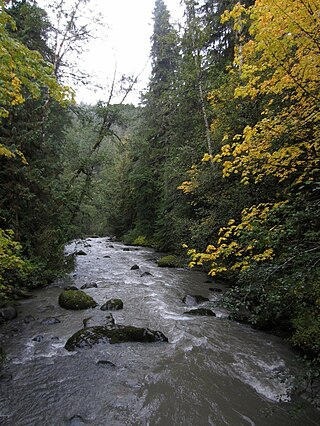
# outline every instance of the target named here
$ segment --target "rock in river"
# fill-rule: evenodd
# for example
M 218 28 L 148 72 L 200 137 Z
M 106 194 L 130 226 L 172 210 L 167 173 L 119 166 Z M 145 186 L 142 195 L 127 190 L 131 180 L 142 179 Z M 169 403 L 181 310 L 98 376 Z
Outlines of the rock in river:
M 131 267 L 131 270 L 138 270 L 139 269 L 139 265 L 135 264 Z
M 61 322 L 58 318 L 54 317 L 50 317 L 43 319 L 41 322 L 42 325 L 53 325 Z
M 196 309 L 193 309 L 189 311 L 184 312 L 184 314 L 199 316 L 214 316 L 215 318 L 216 314 L 210 309 L 200 308 Z
M 7 321 L 7 320 L 11 320 L 16 318 L 17 316 L 17 310 L 12 306 L 7 306 L 9 307 L 4 307 L 0 309 L 0 315 L 3 319 Z
M 97 285 L 97 283 L 88 283 L 83 285 L 82 284 L 81 289 L 88 289 L 95 288 L 99 287 Z
M 188 306 L 194 306 L 200 303 L 206 302 L 210 300 L 209 299 L 200 295 L 186 295 L 182 300 L 182 302 L 186 304 Z
M 112 344 L 130 342 L 143 342 L 147 343 L 158 342 L 168 342 L 167 337 L 162 332 L 151 330 L 147 328 L 140 328 L 132 326 L 116 326 L 114 329 L 107 326 L 95 326 L 80 330 L 68 339 L 65 345 L 65 349 L 69 351 L 73 351 L 77 348 L 91 348 L 93 345 L 101 343 L 108 343 Z
M 74 254 L 79 255 L 87 255 L 87 253 L 85 251 L 81 250 L 78 251 Z
M 123 309 L 123 303 L 121 299 L 110 299 L 103 305 L 102 305 L 100 309 L 104 311 L 109 310 L 118 310 Z
M 93 308 L 97 306 L 97 304 L 92 297 L 88 295 L 84 292 L 80 290 L 65 290 L 60 294 L 59 299 L 59 305 L 65 309 L 74 310 L 79 310 Z

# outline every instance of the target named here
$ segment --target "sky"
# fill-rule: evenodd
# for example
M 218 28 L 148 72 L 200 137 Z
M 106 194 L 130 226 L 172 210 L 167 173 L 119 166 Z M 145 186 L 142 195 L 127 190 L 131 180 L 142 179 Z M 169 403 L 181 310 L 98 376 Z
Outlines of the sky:
M 91 0 L 90 4 L 95 14 L 101 13 L 100 19 L 102 24 L 97 31 L 96 38 L 86 46 L 86 52 L 82 54 L 79 60 L 80 67 L 90 75 L 91 82 L 104 86 L 104 90 L 85 87 L 75 87 L 77 102 L 95 103 L 99 100 L 107 100 L 109 96 L 109 89 L 116 71 L 118 80 L 123 75 L 139 75 L 139 83 L 135 86 L 135 90 L 126 98 L 126 103 L 139 104 L 140 92 L 146 88 L 151 69 L 149 58 L 151 46 L 150 41 L 153 28 L 153 22 L 152 18 L 154 6 L 154 0 Z M 173 23 L 182 18 L 183 10 L 180 4 L 180 0 L 164 0 L 171 15 Z M 38 4 L 46 9 L 46 5 L 50 4 L 50 0 L 37 0 Z M 120 102 L 121 95 L 114 97 L 113 103 Z M 72 4 L 74 0 L 67 0 Z

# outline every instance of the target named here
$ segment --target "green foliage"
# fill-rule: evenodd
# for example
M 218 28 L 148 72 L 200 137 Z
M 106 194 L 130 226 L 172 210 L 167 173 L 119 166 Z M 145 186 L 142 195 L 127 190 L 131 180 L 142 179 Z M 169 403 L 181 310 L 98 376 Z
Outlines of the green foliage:
M 158 263 L 157 261 L 159 267 L 172 267 L 176 268 L 182 265 L 178 257 L 174 255 L 167 255 L 158 259 Z
M 31 263 L 22 258 L 21 253 L 22 246 L 18 242 L 14 240 L 14 233 L 11 229 L 4 230 L 0 229 L 0 299 L 2 302 L 10 298 L 14 288 L 16 288 L 20 285 L 25 285 L 27 281 L 34 269 L 31 264 Z
M 28 49 L 25 45 L 12 38 L 7 28 L 16 29 L 16 25 L 5 9 L 5 1 L 0 1 L 0 28 L 1 44 L 0 59 L 1 61 L 0 76 L 3 83 L 0 88 L 0 101 L 1 105 L 0 112 L 0 117 L 7 117 L 9 113 L 8 109 L 10 106 L 19 105 L 26 101 L 25 91 L 34 98 L 39 98 L 42 93 L 42 88 L 47 88 L 49 94 L 59 102 L 64 103 L 70 98 L 71 92 L 69 88 L 60 86 L 57 82 L 53 72 L 53 67 L 48 64 L 43 58 L 39 52 Z

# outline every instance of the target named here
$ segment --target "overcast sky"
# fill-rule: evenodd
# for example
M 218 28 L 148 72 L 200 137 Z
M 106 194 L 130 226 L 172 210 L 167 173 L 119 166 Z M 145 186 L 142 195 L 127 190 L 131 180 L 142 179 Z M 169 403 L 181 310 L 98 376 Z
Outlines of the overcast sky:
M 105 90 L 99 90 L 95 92 L 92 88 L 89 90 L 85 88 L 76 88 L 78 102 L 94 103 L 100 100 L 108 100 L 108 87 L 111 83 L 115 69 L 119 78 L 123 75 L 137 75 L 142 72 L 139 78 L 140 82 L 133 93 L 127 98 L 126 102 L 139 103 L 139 92 L 146 87 L 150 73 L 150 66 L 148 62 L 150 51 L 150 38 L 152 34 L 153 26 L 152 18 L 155 0 L 91 0 L 90 4 L 95 13 L 100 13 L 103 24 L 98 33 L 98 37 L 87 46 L 88 51 L 81 56 L 80 66 L 92 76 L 92 81 L 106 87 Z M 164 0 L 170 12 L 173 22 L 182 18 L 182 8 L 179 0 Z M 50 0 L 38 0 L 39 6 L 44 7 L 50 4 Z M 75 0 L 68 0 L 71 4 Z

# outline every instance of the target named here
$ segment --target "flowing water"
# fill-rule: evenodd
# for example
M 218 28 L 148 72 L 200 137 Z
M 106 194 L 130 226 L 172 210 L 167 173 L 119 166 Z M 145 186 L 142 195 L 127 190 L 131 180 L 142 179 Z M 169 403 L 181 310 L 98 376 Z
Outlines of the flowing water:
M 206 275 L 199 272 L 157 267 L 155 253 L 150 249 L 127 247 L 120 243 L 111 242 L 108 238 L 94 238 L 69 245 L 66 249 L 69 253 L 82 248 L 88 255 L 77 256 L 75 273 L 49 287 L 35 292 L 36 297 L 20 302 L 18 318 L 3 325 L 1 329 L 0 344 L 7 352 L 8 360 L 0 381 L 0 424 L 14 426 L 74 425 L 115 426 L 133 425 L 196 426 L 209 425 L 306 426 L 319 424 L 319 413 L 305 401 L 291 400 L 293 377 L 298 367 L 295 355 L 286 343 L 276 337 L 255 331 L 248 327 L 228 320 L 226 313 L 215 307 L 217 295 L 209 290 L 210 284 L 206 283 Z M 100 344 L 88 349 L 69 352 L 64 349 L 65 342 L 73 333 L 82 328 L 83 319 L 90 317 L 88 325 L 103 324 L 107 313 L 97 308 L 84 311 L 67 311 L 58 306 L 58 297 L 63 286 L 74 285 L 78 287 L 88 283 L 97 283 L 97 288 L 85 290 L 101 305 L 110 298 L 122 298 L 125 309 L 113 313 L 116 323 L 144 327 L 161 331 L 169 338 L 169 343 L 142 343 Z M 213 307 L 217 317 L 197 317 L 184 314 L 188 307 L 181 302 L 185 294 L 198 294 L 210 298 L 209 306 Z M 41 321 L 51 317 L 59 318 L 60 323 L 47 325 Z M 135 263 L 140 269 L 130 270 Z M 146 271 L 153 275 L 140 276 Z

